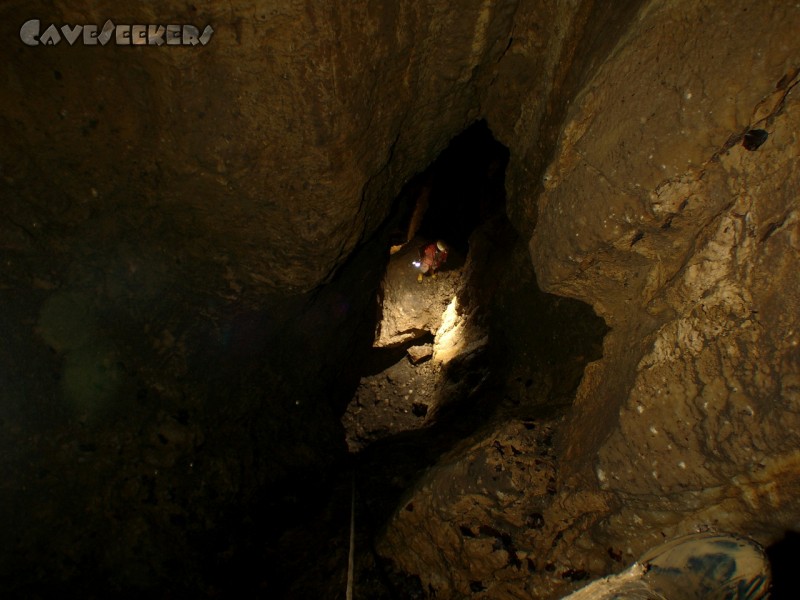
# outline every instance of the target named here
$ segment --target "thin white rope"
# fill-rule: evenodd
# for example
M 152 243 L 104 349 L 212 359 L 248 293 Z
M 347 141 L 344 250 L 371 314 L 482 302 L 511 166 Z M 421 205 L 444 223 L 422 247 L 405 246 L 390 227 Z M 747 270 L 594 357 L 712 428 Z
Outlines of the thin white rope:
M 354 524 L 355 514 L 355 478 L 353 473 L 351 498 L 350 533 L 349 555 L 348 562 L 348 568 L 346 594 L 346 600 L 352 600 L 353 598 L 354 561 L 355 539 L 355 528 Z

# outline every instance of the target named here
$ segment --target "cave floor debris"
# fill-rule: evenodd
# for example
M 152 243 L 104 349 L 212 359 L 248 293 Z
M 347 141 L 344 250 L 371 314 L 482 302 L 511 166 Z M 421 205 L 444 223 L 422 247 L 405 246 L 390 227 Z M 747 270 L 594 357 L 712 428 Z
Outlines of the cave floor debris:
M 357 452 L 373 442 L 398 432 L 424 427 L 428 422 L 428 418 L 431 413 L 430 409 L 435 397 L 435 382 L 441 366 L 429 361 L 414 366 L 409 359 L 404 357 L 399 362 L 380 373 L 362 378 L 360 386 L 343 419 L 347 434 L 346 440 L 350 451 Z

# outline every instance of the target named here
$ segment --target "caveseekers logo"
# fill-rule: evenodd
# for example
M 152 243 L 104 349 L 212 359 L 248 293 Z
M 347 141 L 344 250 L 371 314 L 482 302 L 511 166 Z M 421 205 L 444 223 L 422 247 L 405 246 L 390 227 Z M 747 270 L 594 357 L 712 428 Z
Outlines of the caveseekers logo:
M 184 24 L 149 25 L 116 25 L 109 18 L 100 30 L 97 25 L 63 25 L 59 28 L 51 24 L 42 31 L 40 19 L 32 19 L 25 22 L 20 29 L 20 40 L 28 46 L 54 46 L 65 40 L 69 45 L 73 45 L 78 41 L 85 45 L 105 45 L 112 40 L 118 45 L 145 45 L 158 46 L 167 45 L 194 46 L 198 45 L 206 46 L 215 31 L 209 24 L 201 32 L 196 26 Z

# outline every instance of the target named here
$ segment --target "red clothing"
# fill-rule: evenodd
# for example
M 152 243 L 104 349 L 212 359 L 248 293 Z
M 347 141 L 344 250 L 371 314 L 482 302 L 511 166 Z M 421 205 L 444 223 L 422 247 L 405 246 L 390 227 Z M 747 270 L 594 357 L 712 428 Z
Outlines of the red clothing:
M 423 274 L 429 272 L 434 273 L 447 261 L 447 250 L 440 250 L 437 243 L 431 243 L 420 248 L 420 269 Z

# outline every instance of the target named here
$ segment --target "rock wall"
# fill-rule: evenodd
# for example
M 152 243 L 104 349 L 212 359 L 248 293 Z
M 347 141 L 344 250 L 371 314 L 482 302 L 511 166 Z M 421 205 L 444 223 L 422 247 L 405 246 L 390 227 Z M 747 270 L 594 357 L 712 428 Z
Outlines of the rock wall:
M 799 523 L 797 442 L 798 394 L 798 271 L 797 90 L 800 49 L 794 34 L 800 24 L 799 9 L 777 3 L 676 3 L 667 7 L 653 1 L 617 15 L 612 46 L 595 46 L 598 62 L 576 57 L 568 77 L 545 69 L 549 82 L 534 109 L 523 93 L 516 109 L 498 90 L 531 84 L 524 71 L 515 78 L 503 69 L 555 56 L 553 52 L 532 53 L 530 41 L 512 45 L 497 67 L 496 88 L 488 87 L 490 126 L 510 148 L 509 212 L 522 232 L 535 227 L 529 249 L 541 288 L 590 303 L 609 325 L 602 359 L 589 366 L 564 424 L 543 420 L 536 426 L 557 428 L 557 451 L 551 460 L 523 431 L 509 453 L 507 423 L 472 439 L 475 446 L 431 469 L 406 499 L 415 510 L 399 510 L 386 534 L 384 551 L 437 590 L 437 597 L 554 598 L 580 585 L 580 580 L 618 570 L 663 538 L 706 528 L 738 532 L 771 544 Z M 548 39 L 570 57 L 570 49 L 593 47 L 592 27 L 580 19 L 591 12 L 585 8 L 550 21 L 562 34 Z M 514 469 L 540 455 L 530 473 L 545 479 L 536 485 L 515 487 Z M 466 563 L 447 570 L 427 548 L 447 547 Z M 422 558 L 420 563 L 392 547 L 395 535 Z M 536 31 L 521 8 L 514 25 L 527 22 L 526 34 Z M 523 134 L 535 131 L 536 146 Z M 506 461 L 489 476 L 494 461 Z M 555 480 L 546 490 L 548 468 Z
M 327 482 L 321 474 L 345 454 L 338 414 L 357 380 L 358 349 L 370 346 L 374 303 L 388 244 L 382 227 L 404 182 L 428 165 L 454 135 L 478 118 L 486 118 L 495 136 L 510 149 L 507 211 L 517 231 L 528 237 L 539 283 L 546 291 L 587 301 L 611 328 L 602 359 L 590 365 L 566 420 L 548 419 L 535 427 L 559 432 L 555 441 L 506 422 L 480 431 L 432 469 L 408 496 L 417 516 L 403 507 L 389 524 L 382 551 L 408 572 L 423 575 L 439 599 L 485 592 L 496 597 L 551 596 L 629 560 L 653 540 L 698 527 L 730 528 L 768 542 L 797 525 L 798 277 L 797 152 L 798 8 L 782 3 L 712 3 L 488 1 L 371 3 L 258 2 L 139 5 L 66 1 L 3 4 L 0 23 L 8 57 L 1 97 L 0 317 L 2 494 L 15 517 L 2 543 L 3 587 L 21 593 L 83 588 L 99 596 L 132 589 L 217 594 L 227 583 L 208 574 L 220 565 L 249 574 L 248 585 L 261 590 L 256 565 L 279 564 L 275 547 L 251 553 L 253 541 L 279 537 L 290 510 L 301 510 Z M 195 48 L 29 47 L 19 42 L 19 26 L 33 16 L 47 23 L 210 23 L 216 31 L 209 45 Z M 479 467 L 507 473 L 490 486 L 470 486 L 470 522 L 461 522 L 464 490 L 441 479 Z M 479 581 L 468 561 L 446 560 L 466 545 L 483 553 Z M 529 326 L 510 336 L 509 348 L 525 348 Z M 533 464 L 533 485 L 520 474 Z
M 616 542 L 638 550 L 657 537 L 706 526 L 744 532 L 768 543 L 798 522 L 795 421 L 798 417 L 798 306 L 792 290 L 798 289 L 797 137 L 796 90 L 800 46 L 791 42 L 800 17 L 797 7 L 740 5 L 716 12 L 712 6 L 646 7 L 609 58 L 578 96 L 566 122 L 539 201 L 539 222 L 530 249 L 544 288 L 590 302 L 613 329 L 606 341 L 604 358 L 589 370 L 563 440 L 570 465 L 563 477 L 584 475 L 618 497 L 625 507 L 603 529 Z M 759 148 L 751 142 L 754 130 L 765 130 L 769 136 Z
M 262 576 L 280 594 L 281 553 L 272 543 L 309 503 L 317 502 L 345 448 L 338 417 L 357 381 L 360 351 L 370 347 L 376 296 L 388 245 L 382 226 L 400 189 L 480 113 L 475 73 L 481 64 L 495 62 L 506 45 L 516 3 L 465 2 L 455 11 L 439 2 L 358 3 L 276 2 L 127 4 L 67 0 L 56 2 L 5 2 L 0 10 L 0 28 L 7 58 L 0 100 L 0 194 L 3 200 L 0 212 L 0 360 L 3 497 L 16 519 L 3 536 L 1 578 L 5 589 L 31 596 L 45 586 L 113 597 L 120 589 L 206 594 L 241 581 L 218 573 L 248 573 L 244 582 L 258 590 Z M 24 46 L 19 26 L 33 17 L 44 25 L 188 23 L 215 28 L 212 39 L 203 47 L 68 46 Z
M 159 240 L 171 252 L 177 244 L 193 257 L 210 246 L 219 275 L 256 290 L 309 290 L 327 278 L 358 243 L 385 219 L 392 200 L 409 176 L 427 166 L 450 139 L 476 117 L 478 103 L 472 74 L 481 63 L 494 61 L 506 43 L 516 3 L 467 2 L 454 12 L 436 3 L 400 3 L 380 8 L 365 1 L 325 7 L 310 3 L 239 3 L 235 9 L 173 2 L 122 9 L 114 3 L 62 2 L 54 4 L 7 3 L 3 8 L 4 38 L 11 40 L 13 57 L 3 100 L 5 125 L 10 143 L 3 160 L 7 183 L 23 194 L 38 178 L 40 194 L 58 186 L 60 200 L 34 210 L 17 208 L 17 221 L 28 228 L 66 222 L 91 231 L 113 214 L 115 226 L 151 231 L 160 223 Z M 84 46 L 28 47 L 19 42 L 19 25 L 32 14 L 49 23 L 160 23 L 166 19 L 215 27 L 212 39 L 205 47 L 150 47 Z M 194 238 L 195 254 L 186 248 L 186 238 Z

